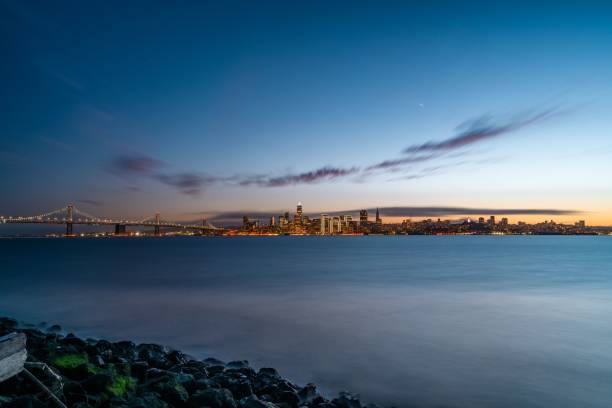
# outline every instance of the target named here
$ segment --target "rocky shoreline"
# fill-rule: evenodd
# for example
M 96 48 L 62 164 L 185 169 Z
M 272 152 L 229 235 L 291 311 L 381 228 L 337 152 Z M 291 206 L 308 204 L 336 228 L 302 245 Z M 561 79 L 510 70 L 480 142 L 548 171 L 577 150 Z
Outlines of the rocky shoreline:
M 33 374 L 44 381 L 68 407 L 84 408 L 89 407 L 156 408 L 174 407 L 203 408 L 377 408 L 377 405 L 363 405 L 356 395 L 343 391 L 337 398 L 327 399 L 319 394 L 314 384 L 299 386 L 284 378 L 273 368 L 252 369 L 247 361 L 224 362 L 214 358 L 197 360 L 179 351 L 155 344 L 136 344 L 130 341 L 113 342 L 95 339 L 82 339 L 71 333 L 63 336 L 61 326 L 33 325 L 23 324 L 12 318 L 0 317 L 0 336 L 13 332 L 25 332 L 27 339 L 28 361 L 44 362 L 62 377 L 61 383 L 42 372 L 32 369 Z M 0 384 L 0 407 L 35 407 L 54 406 L 52 402 L 29 380 L 22 375 L 18 375 Z

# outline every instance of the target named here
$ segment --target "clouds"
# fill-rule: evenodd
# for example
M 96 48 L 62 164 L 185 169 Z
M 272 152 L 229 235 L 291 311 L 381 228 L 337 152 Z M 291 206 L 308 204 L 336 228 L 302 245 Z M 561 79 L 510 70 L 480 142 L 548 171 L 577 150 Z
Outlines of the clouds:
M 447 139 L 437 142 L 431 141 L 418 145 L 410 146 L 402 151 L 406 154 L 413 154 L 437 152 L 444 152 L 458 149 L 504 135 L 568 112 L 568 111 L 554 107 L 541 110 L 536 110 L 529 113 L 515 116 L 512 118 L 505 120 L 487 115 L 465 122 L 457 127 L 458 134 Z
M 205 175 L 194 172 L 185 172 L 173 173 L 162 170 L 167 166 L 165 162 L 147 155 L 136 153 L 126 155 L 119 155 L 112 160 L 108 170 L 112 173 L 123 177 L 143 177 L 155 180 L 165 185 L 173 188 L 182 194 L 194 197 L 199 196 L 204 190 L 204 189 L 218 180 L 214 177 Z M 135 192 L 138 187 L 132 187 L 129 188 Z
M 356 167 L 348 168 L 337 168 L 329 166 L 326 166 L 315 170 L 296 174 L 288 174 L 276 177 L 264 176 L 258 176 L 252 177 L 239 181 L 240 185 L 245 186 L 256 185 L 262 187 L 281 187 L 299 184 L 311 184 L 323 181 L 329 181 L 335 179 L 344 177 L 355 174 L 360 170 Z
M 144 154 L 119 155 L 113 159 L 109 170 L 115 174 L 126 177 L 136 176 L 149 178 L 174 189 L 182 194 L 194 197 L 198 196 L 208 187 L 215 184 L 232 185 L 244 187 L 254 186 L 264 188 L 279 188 L 304 184 L 312 184 L 335 181 L 353 176 L 355 181 L 362 181 L 381 173 L 399 173 L 399 175 L 387 181 L 412 180 L 439 174 L 441 169 L 463 165 L 468 161 L 455 162 L 449 161 L 458 156 L 467 154 L 464 148 L 473 146 L 571 112 L 571 110 L 557 107 L 535 109 L 506 117 L 486 115 L 465 122 L 456 128 L 456 134 L 446 139 L 416 144 L 403 149 L 400 157 L 387 159 L 366 166 L 357 164 L 349 167 L 325 166 L 302 172 L 288 172 L 284 174 L 269 173 L 250 175 L 210 175 L 191 171 L 171 172 L 165 171 L 167 164 L 163 161 Z M 406 170 L 417 164 L 438 160 L 435 165 L 406 174 Z M 481 157 L 475 163 L 485 163 Z
M 110 171 L 121 176 L 146 175 L 150 174 L 154 171 L 164 166 L 164 162 L 149 156 L 136 153 L 126 155 L 119 155 L 112 160 L 110 167 Z
M 206 187 L 218 181 L 215 177 L 205 176 L 195 173 L 165 174 L 161 173 L 154 175 L 154 178 L 164 184 L 172 187 L 178 190 L 180 193 L 191 196 L 199 196 Z

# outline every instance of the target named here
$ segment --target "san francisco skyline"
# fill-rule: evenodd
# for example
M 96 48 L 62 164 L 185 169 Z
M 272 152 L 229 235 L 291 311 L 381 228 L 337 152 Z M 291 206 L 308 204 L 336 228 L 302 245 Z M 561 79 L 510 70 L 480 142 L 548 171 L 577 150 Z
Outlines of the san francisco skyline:
M 3 191 L 0 214 L 27 215 L 72 202 L 94 214 L 129 217 L 160 212 L 170 219 L 214 218 L 227 213 L 277 213 L 302 200 L 312 213 L 357 211 L 379 207 L 387 218 L 452 218 L 492 214 L 533 223 L 547 219 L 569 223 L 584 219 L 591 225 L 612 225 L 612 194 L 608 180 L 612 150 L 607 119 L 612 102 L 612 84 L 608 72 L 612 31 L 607 17 L 612 6 L 594 2 L 592 7 L 519 3 L 500 8 L 480 1 L 461 6 L 452 2 L 398 3 L 379 9 L 366 2 L 347 10 L 341 4 L 313 3 L 289 9 L 281 3 L 243 5 L 237 10 L 230 4 L 168 10 L 157 3 L 133 3 L 118 15 L 111 5 L 57 5 L 2 1 L 2 52 L 11 62 L 3 67 L 0 179 Z

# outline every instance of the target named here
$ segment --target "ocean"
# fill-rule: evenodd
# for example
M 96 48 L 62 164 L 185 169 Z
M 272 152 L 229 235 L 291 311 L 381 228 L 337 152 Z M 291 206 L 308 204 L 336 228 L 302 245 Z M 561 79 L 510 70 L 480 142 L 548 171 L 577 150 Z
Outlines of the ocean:
M 201 358 L 211 356 L 226 360 L 246 359 L 255 367 L 272 366 L 299 385 L 313 382 L 329 397 L 344 389 L 359 394 L 363 402 L 410 407 L 612 407 L 612 236 L 366 236 L 362 237 L 216 237 L 40 239 L 0 239 L 0 314 L 35 323 L 47 321 L 84 336 L 162 343 Z

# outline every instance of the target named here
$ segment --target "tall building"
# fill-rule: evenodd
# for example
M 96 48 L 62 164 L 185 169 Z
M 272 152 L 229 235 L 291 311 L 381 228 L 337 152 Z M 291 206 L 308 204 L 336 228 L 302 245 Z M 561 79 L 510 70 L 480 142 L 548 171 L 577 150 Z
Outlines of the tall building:
M 490 216 L 490 217 L 488 222 L 490 226 L 494 226 L 495 224 L 495 216 Z
M 276 220 L 275 216 L 271 216 L 270 221 L 270 226 L 272 227 L 276 226 Z
M 382 223 L 382 219 L 380 217 L 379 210 L 377 207 L 376 212 L 376 224 L 381 225 Z
M 301 225 L 303 220 L 302 202 L 298 202 L 296 210 L 296 214 L 294 219 L 294 223 L 298 225 Z
M 363 226 L 367 226 L 368 224 L 368 213 L 366 209 L 364 209 L 360 211 L 360 225 Z
M 323 235 L 327 234 L 329 221 L 329 215 L 327 214 L 321 214 L 320 221 L 320 234 Z

